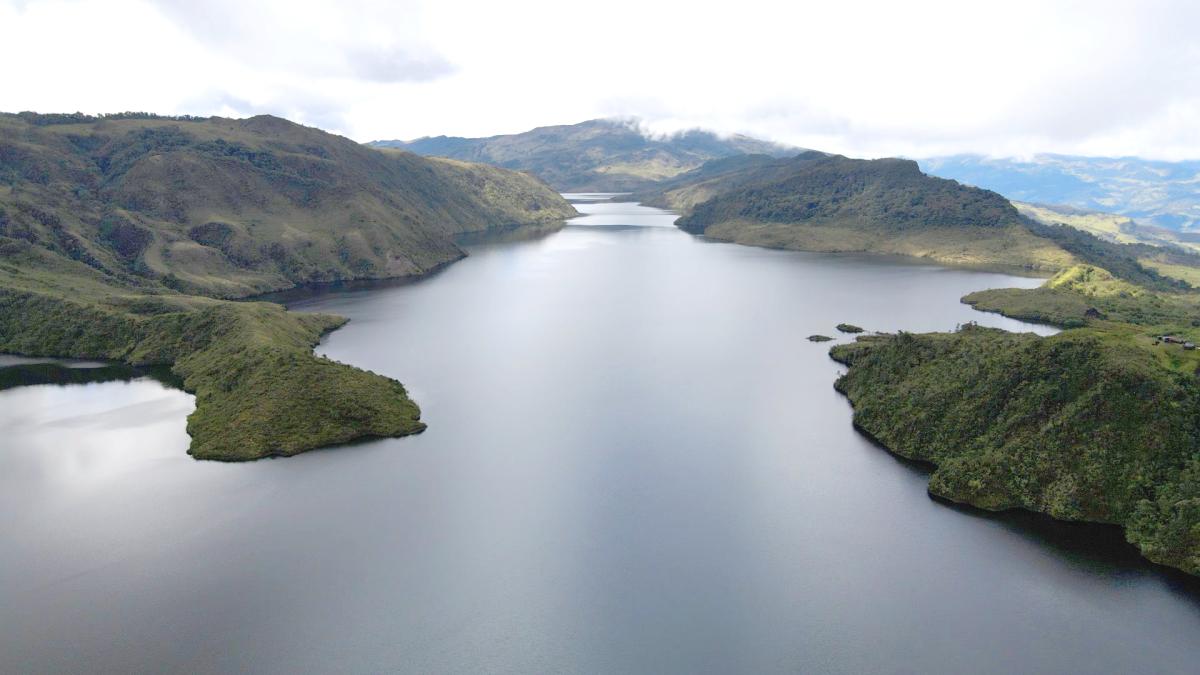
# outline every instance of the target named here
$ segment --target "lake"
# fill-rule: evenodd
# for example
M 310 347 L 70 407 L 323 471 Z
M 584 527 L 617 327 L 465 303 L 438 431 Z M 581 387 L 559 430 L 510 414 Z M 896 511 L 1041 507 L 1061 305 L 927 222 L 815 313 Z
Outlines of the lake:
M 968 320 L 1012 330 L 1049 330 L 974 311 L 957 300 L 970 290 L 1037 285 L 1041 280 L 862 256 L 783 252 L 706 241 L 678 231 L 663 211 L 579 197 L 580 218 L 554 233 L 512 233 L 469 244 L 470 257 L 416 283 L 315 291 L 297 295 L 290 306 L 350 317 L 317 351 L 402 380 L 423 410 L 425 434 L 246 464 L 197 463 L 185 454 L 192 397 L 140 372 L 104 373 L 0 390 L 0 671 L 139 671 L 608 673 L 612 672 L 1077 673 L 1194 672 L 1200 657 L 1200 593 L 1192 579 L 1144 563 L 1113 528 L 1061 524 L 1029 515 L 992 515 L 931 500 L 922 468 L 897 459 L 852 430 L 850 405 L 831 386 L 841 367 L 805 338 L 847 321 L 874 330 L 944 331 Z

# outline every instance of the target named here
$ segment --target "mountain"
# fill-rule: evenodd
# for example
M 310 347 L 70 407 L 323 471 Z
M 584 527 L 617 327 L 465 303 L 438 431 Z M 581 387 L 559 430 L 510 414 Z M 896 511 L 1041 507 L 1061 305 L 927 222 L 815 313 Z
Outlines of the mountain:
M 373 150 L 349 140 L 266 115 L 243 120 L 220 119 L 105 118 L 75 123 L 72 117 L 2 115 L 0 123 L 0 235 L 46 248 L 129 283 L 166 282 L 177 288 L 207 295 L 234 297 L 291 287 L 295 284 L 353 278 L 380 278 L 421 274 L 462 255 L 451 235 L 498 225 L 565 218 L 575 212 L 553 192 L 529 177 L 484 166 L 422 158 L 410 153 Z
M 632 122 L 607 119 L 598 119 L 571 125 L 541 127 L 523 133 L 482 138 L 430 137 L 409 141 L 374 141 L 371 146 L 402 148 L 425 156 L 438 156 L 493 165 L 533 173 L 561 192 L 623 192 L 643 189 L 659 181 L 698 167 L 708 160 L 742 154 L 761 154 L 784 156 L 798 153 L 797 149 L 738 135 L 722 137 L 708 131 L 692 130 L 660 137 L 647 135 Z
M 322 334 L 344 323 L 339 317 L 294 314 L 273 303 L 223 301 L 314 282 L 422 275 L 465 255 L 453 241 L 456 234 L 526 223 L 559 223 L 576 211 L 547 185 L 524 173 L 376 148 L 267 115 L 241 120 L 129 114 L 102 116 L 0 114 L 0 350 L 33 355 L 116 359 L 136 365 L 168 364 L 198 400 L 188 423 L 194 457 L 242 460 L 296 452 L 367 436 L 398 435 L 420 431 L 419 411 L 397 381 L 313 356 L 311 350 Z
M 1200 229 L 1200 161 L 1166 162 L 1127 157 L 1115 158 L 1040 154 L 1028 160 L 988 158 L 977 155 L 960 155 L 919 160 L 922 169 L 930 174 L 997 191 L 1016 201 L 1068 206 L 1087 210 L 1113 213 L 1130 217 L 1142 224 L 1186 232 Z
M 1053 241 L 1032 231 L 1029 224 L 1005 198 L 992 192 L 925 175 L 913 161 L 896 159 L 861 160 L 809 151 L 793 158 L 748 157 L 715 162 L 665 182 L 658 188 L 636 196 L 647 203 L 677 209 L 683 214 L 676 224 L 686 231 L 736 243 L 811 251 L 888 253 L 922 257 L 948 264 L 997 265 L 1052 272 L 1072 263 L 1073 257 Z

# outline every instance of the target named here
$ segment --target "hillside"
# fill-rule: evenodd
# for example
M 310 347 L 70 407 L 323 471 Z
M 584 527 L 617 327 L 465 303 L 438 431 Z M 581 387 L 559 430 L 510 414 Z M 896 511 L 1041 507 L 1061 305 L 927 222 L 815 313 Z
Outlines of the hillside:
M 227 297 L 239 297 L 311 282 L 418 275 L 463 255 L 451 241 L 454 234 L 505 224 L 559 220 L 574 213 L 552 190 L 526 177 L 482 166 L 423 159 L 413 154 L 372 150 L 349 140 L 276 118 L 177 120 L 151 118 L 109 119 L 72 123 L 72 117 L 0 115 L 0 235 L 42 246 L 129 282 L 164 281 L 184 291 Z
M 1200 287 L 1200 273 L 1197 269 L 1200 252 L 1200 233 L 1186 233 L 1148 225 L 1142 225 L 1128 217 L 1067 207 L 1038 205 L 1014 202 L 1015 206 L 1021 214 L 1043 225 L 1066 225 L 1093 235 L 1104 241 L 1123 244 L 1137 245 L 1138 259 L 1141 264 L 1162 274 L 1185 281 L 1194 286 Z
M 1064 519 L 1118 524 L 1147 558 L 1200 575 L 1200 426 L 1195 412 L 1200 402 L 1200 353 L 1186 344 L 1200 342 L 1200 292 L 1140 262 L 1149 246 L 1111 243 L 1070 227 L 1033 225 L 1033 232 L 1055 241 L 1081 262 L 1063 270 L 1037 289 L 992 289 L 969 294 L 962 300 L 980 310 L 1056 325 L 1066 330 L 1054 336 L 1019 335 L 967 325 L 955 333 L 875 335 L 833 349 L 832 356 L 850 367 L 836 385 L 854 403 L 856 425 L 895 453 L 935 464 L 928 489 L 939 496 L 991 510 L 1022 508 Z M 1194 256 L 1183 261 L 1196 271 Z
M 1007 200 L 995 193 L 924 175 L 913 161 L 894 159 L 860 160 L 810 151 L 790 159 L 746 158 L 732 165 L 714 163 L 678 177 L 653 190 L 636 195 L 645 202 L 679 210 L 683 215 L 676 224 L 685 231 L 735 243 L 810 251 L 887 253 L 920 257 L 947 264 L 1013 267 L 1049 273 L 1070 265 L 1074 259 L 1055 242 L 1031 231 L 1030 224 Z
M 438 156 L 483 163 L 529 172 L 543 179 L 557 190 L 565 192 L 625 192 L 639 190 L 697 167 L 711 159 L 746 154 L 789 155 L 799 150 L 743 136 L 722 137 L 707 131 L 693 130 L 663 137 L 647 136 L 631 122 L 601 119 L 571 125 L 541 127 L 523 133 L 482 138 L 430 137 L 409 141 L 374 141 L 372 146 L 402 148 L 425 156 Z
M 1200 173 L 1200 161 L 1166 162 L 1127 157 L 1114 158 L 1041 154 L 1027 160 L 961 155 L 920 160 L 921 168 L 930 174 L 997 191 L 1017 201 L 1068 206 L 1081 209 L 1119 214 L 1135 219 L 1138 223 L 1184 232 L 1200 229 L 1200 193 L 1196 189 L 1196 181 Z
M 0 350 L 31 355 L 109 358 L 136 364 L 167 364 L 197 396 L 197 409 L 188 420 L 194 457 L 239 460 L 292 453 L 362 437 L 400 435 L 420 430 L 419 412 L 397 381 L 313 356 L 311 349 L 323 333 L 345 322 L 337 317 L 293 314 L 268 303 L 222 301 L 311 282 L 421 275 L 464 255 L 452 240 L 456 234 L 524 223 L 557 223 L 575 211 L 546 185 L 528 176 L 495 168 L 370 149 L 343 138 L 273 117 L 230 119 L 163 118 L 139 114 L 98 117 L 23 114 L 0 116 Z
M 853 402 L 855 425 L 899 455 L 935 464 L 928 486 L 931 494 L 991 510 L 1023 508 L 1063 519 L 1117 524 L 1124 527 L 1127 539 L 1151 560 L 1200 575 L 1200 428 L 1195 411 L 1200 402 L 1200 386 L 1193 372 L 1200 359 L 1176 345 L 1158 344 L 1138 331 L 1098 328 L 1076 329 L 1048 338 L 969 326 L 954 334 L 875 336 L 832 349 L 833 358 L 850 366 L 836 386 Z

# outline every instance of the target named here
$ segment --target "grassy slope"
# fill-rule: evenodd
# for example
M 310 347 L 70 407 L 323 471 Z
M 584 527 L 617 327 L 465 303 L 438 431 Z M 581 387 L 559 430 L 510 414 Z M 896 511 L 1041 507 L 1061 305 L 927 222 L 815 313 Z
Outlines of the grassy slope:
M 368 149 L 341 138 L 270 117 L 246 120 L 86 119 L 51 125 L 9 115 L 0 117 L 0 352 L 118 359 L 134 364 L 169 364 L 197 397 L 197 410 L 189 417 L 190 453 L 199 458 L 237 460 L 288 454 L 365 437 L 406 435 L 423 429 L 418 410 L 397 381 L 312 355 L 319 336 L 345 322 L 340 317 L 293 314 L 276 305 L 221 300 L 310 281 L 419 274 L 463 255 L 451 239 L 453 234 L 524 222 L 555 223 L 575 211 L 543 184 L 527 176 L 493 168 Z
M 1089 157 L 1041 154 L 1026 160 L 960 155 L 922 160 L 922 164 L 930 174 L 956 179 L 969 184 L 991 189 L 1017 200 L 1043 204 L 1060 204 L 1088 210 L 1122 214 L 1140 222 L 1180 232 L 1195 231 L 1200 214 L 1195 178 L 1200 169 L 1200 161 L 1171 162 L 1144 160 L 1132 157 Z
M 1043 225 L 1066 225 L 1093 235 L 1102 240 L 1115 243 L 1139 245 L 1137 259 L 1145 266 L 1163 275 L 1187 282 L 1191 285 L 1200 287 L 1200 272 L 1197 268 L 1197 256 L 1200 252 L 1200 236 L 1193 233 L 1183 233 L 1158 227 L 1142 225 L 1125 216 L 1061 207 L 1027 204 L 1014 202 L 1014 206 L 1024 215 Z
M 858 160 L 812 152 L 787 160 L 748 158 L 737 163 L 713 164 L 664 184 L 660 190 L 639 196 L 649 203 L 674 208 L 684 213 L 677 224 L 684 230 L 721 240 L 751 245 L 814 251 L 887 253 L 921 257 L 947 264 L 1021 268 L 1041 272 L 1055 272 L 1075 260 L 1056 243 L 1030 231 L 1027 221 L 1000 195 L 921 174 L 914 163 L 904 160 Z
M 239 297 L 308 283 L 350 278 L 380 278 L 422 274 L 462 255 L 449 236 L 502 224 L 560 220 L 574 211 L 547 187 L 530 178 L 484 166 L 431 161 L 409 153 L 376 151 L 343 138 L 272 117 L 198 120 L 126 119 L 69 124 L 37 125 L 13 115 L 0 115 L 0 234 L 36 242 L 115 274 L 131 271 L 140 280 L 169 278 L 177 288 L 207 295 Z
M 807 250 L 900 253 L 951 263 L 1015 266 L 1058 273 L 1038 290 L 1002 289 L 974 293 L 964 299 L 978 308 L 1074 328 L 1050 338 L 968 327 L 955 334 L 872 336 L 832 349 L 832 357 L 851 366 L 836 385 L 854 404 L 856 425 L 902 456 L 934 462 L 929 490 L 937 495 L 989 509 L 1025 508 L 1061 518 L 1121 524 L 1132 541 L 1151 559 L 1200 575 L 1200 418 L 1194 413 L 1200 401 L 1200 354 L 1155 339 L 1165 333 L 1200 341 L 1200 294 L 1188 288 L 1186 273 L 1167 274 L 1161 265 L 1179 265 L 1192 274 L 1200 269 L 1200 259 L 1184 251 L 1103 241 L 1076 227 L 1043 224 L 1023 216 L 1001 195 L 922 175 L 911 162 L 892 160 L 861 161 L 810 153 L 791 160 L 748 158 L 711 164 L 665 182 L 653 193 L 635 195 L 644 202 L 681 210 L 680 228 L 737 243 Z

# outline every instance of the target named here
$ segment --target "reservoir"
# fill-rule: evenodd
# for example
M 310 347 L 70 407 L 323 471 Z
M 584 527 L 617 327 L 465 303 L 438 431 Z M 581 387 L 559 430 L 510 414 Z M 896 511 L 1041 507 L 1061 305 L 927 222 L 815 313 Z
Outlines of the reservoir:
M 308 292 L 288 300 L 295 310 L 343 314 L 351 323 L 328 336 L 317 352 L 401 380 L 422 408 L 426 433 L 247 464 L 198 463 L 186 454 L 192 397 L 145 373 L 72 363 L 97 375 L 49 375 L 45 364 L 10 358 L 0 369 L 38 368 L 34 384 L 0 389 L 0 672 L 142 672 L 835 673 L 1188 673 L 1200 662 L 1200 593 L 1193 579 L 1144 563 L 1114 529 L 1056 523 L 1030 515 L 995 515 L 931 500 L 924 468 L 897 459 L 853 430 L 849 404 L 831 387 L 841 368 L 809 334 L 835 335 L 840 321 L 879 331 L 951 330 L 968 321 L 1014 330 L 1049 330 L 973 310 L 958 299 L 974 289 L 1038 285 L 1041 280 L 873 257 L 777 251 L 706 241 L 673 228 L 673 214 L 581 195 L 581 216 L 556 232 L 512 233 L 466 244 L 470 257 L 418 282 Z

